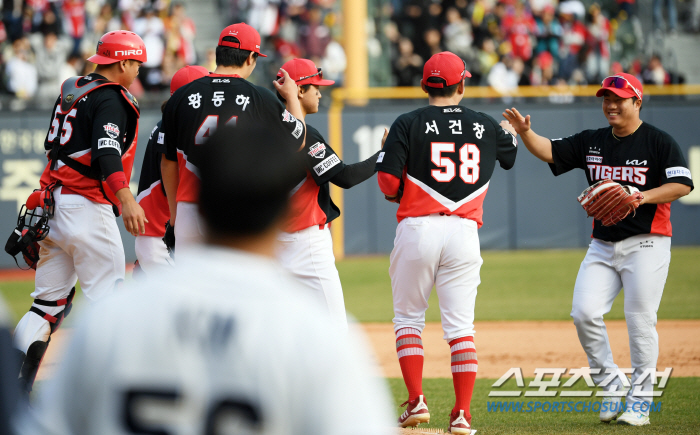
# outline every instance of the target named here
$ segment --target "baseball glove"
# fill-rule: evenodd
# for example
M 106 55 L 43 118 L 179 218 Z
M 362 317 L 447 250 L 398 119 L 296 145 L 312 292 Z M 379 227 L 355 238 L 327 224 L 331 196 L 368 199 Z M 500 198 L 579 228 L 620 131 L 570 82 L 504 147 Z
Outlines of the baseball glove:
M 175 249 L 175 237 L 174 228 L 175 227 L 171 226 L 169 219 L 165 225 L 165 234 L 162 239 L 166 246 L 171 257 L 175 256 L 174 255 Z
M 591 186 L 585 190 L 579 195 L 578 200 L 588 215 L 601 222 L 605 226 L 611 226 L 617 224 L 638 208 L 644 196 L 637 188 L 630 186 L 623 186 L 609 179 L 605 179 Z

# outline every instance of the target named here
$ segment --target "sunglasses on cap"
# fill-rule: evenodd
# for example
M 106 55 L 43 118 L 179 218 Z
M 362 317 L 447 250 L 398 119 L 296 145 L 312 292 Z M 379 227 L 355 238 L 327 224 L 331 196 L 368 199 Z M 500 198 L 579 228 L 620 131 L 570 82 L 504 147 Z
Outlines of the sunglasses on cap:
M 299 78 L 296 82 L 302 81 L 304 80 L 318 76 L 319 76 L 320 79 L 323 79 L 322 67 L 317 67 L 317 73 L 307 76 Z
M 610 87 L 618 89 L 628 89 L 633 91 L 637 97 L 641 100 L 642 98 L 641 94 L 638 89 L 631 84 L 628 80 L 623 77 L 617 76 L 612 76 L 605 78 L 602 82 L 602 87 Z

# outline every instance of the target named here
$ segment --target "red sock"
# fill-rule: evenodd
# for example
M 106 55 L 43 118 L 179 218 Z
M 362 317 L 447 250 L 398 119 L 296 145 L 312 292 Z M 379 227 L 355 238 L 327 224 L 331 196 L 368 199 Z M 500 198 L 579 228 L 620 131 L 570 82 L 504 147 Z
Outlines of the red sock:
M 456 399 L 456 402 L 453 411 L 458 412 L 460 409 L 465 411 L 465 417 L 471 425 L 470 404 L 473 392 L 478 363 L 473 337 L 469 336 L 455 339 L 449 342 L 451 349 L 451 368 Z
M 424 358 L 423 346 L 419 330 L 412 328 L 402 328 L 396 332 L 396 348 L 402 373 L 409 395 L 409 401 L 416 399 L 418 396 L 423 394 L 422 387 L 422 374 Z

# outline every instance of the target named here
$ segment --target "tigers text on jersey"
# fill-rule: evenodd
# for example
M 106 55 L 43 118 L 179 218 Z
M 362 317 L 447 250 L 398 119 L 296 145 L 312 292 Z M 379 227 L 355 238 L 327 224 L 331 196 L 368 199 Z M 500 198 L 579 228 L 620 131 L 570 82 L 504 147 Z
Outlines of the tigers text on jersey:
M 399 221 L 407 217 L 415 217 L 438 213 L 455 215 L 476 221 L 479 227 L 482 225 L 483 203 L 497 159 L 503 169 L 509 169 L 514 165 L 517 149 L 517 141 L 513 135 L 502 128 L 492 117 L 461 106 L 427 106 L 402 115 L 393 123 L 384 147 L 377 160 L 377 170 L 391 174 L 402 179 L 404 189 L 397 215 Z
M 57 100 L 52 112 L 51 124 L 45 140 L 45 150 L 50 151 L 54 140 L 60 135 L 60 144 L 63 151 L 74 160 L 84 165 L 91 166 L 100 156 L 114 154 L 121 156 L 126 179 L 129 180 L 133 163 L 134 144 L 138 126 L 138 115 L 120 92 L 121 86 L 111 85 L 95 89 L 77 102 L 67 114 L 61 114 L 61 96 Z M 94 202 L 110 204 L 101 191 L 100 181 L 83 176 L 60 161 L 56 165 L 57 170 L 49 171 L 49 163 L 42 176 L 42 188 L 51 183 L 58 180 L 64 185 Z M 97 74 L 91 74 L 77 80 L 77 87 L 84 86 L 93 80 L 105 78 Z M 59 122 L 59 115 L 63 115 L 62 122 Z
M 331 201 L 329 180 L 344 168 L 344 164 L 318 131 L 313 127 L 307 124 L 307 133 L 305 146 L 300 152 L 304 153 L 303 159 L 305 163 L 306 171 L 304 177 L 292 192 L 290 217 L 284 229 L 285 232 L 295 232 L 314 225 L 322 225 L 330 222 L 340 215 L 340 209 Z
M 162 182 L 160 167 L 160 162 L 161 154 L 158 150 L 160 145 L 163 141 L 163 135 L 161 132 L 161 121 L 159 121 L 152 131 L 146 148 L 138 185 L 138 192 L 136 200 L 143 209 L 149 221 L 145 225 L 145 236 L 157 237 L 162 238 L 165 233 L 165 223 L 169 220 L 170 214 L 166 195 Z
M 252 84 L 239 76 L 211 74 L 183 86 L 175 92 L 164 109 L 162 128 L 164 143 L 162 150 L 167 159 L 178 162 L 180 182 L 178 188 L 176 201 L 196 202 L 199 184 L 197 148 L 220 127 L 227 125 L 256 125 L 265 127 L 272 140 L 280 140 L 287 141 L 297 149 L 302 145 L 304 138 L 304 124 L 288 112 L 284 106 L 270 90 Z M 260 163 L 264 163 L 263 155 Z
M 552 152 L 554 163 L 549 165 L 554 175 L 560 175 L 578 167 L 585 171 L 589 186 L 603 179 L 611 179 L 623 185 L 633 185 L 643 192 L 660 186 L 667 183 L 679 183 L 693 187 L 690 170 L 678 144 L 669 134 L 645 122 L 633 134 L 620 138 L 615 138 L 612 133 L 612 127 L 584 131 L 566 138 L 552 140 Z M 652 233 L 671 236 L 670 203 L 663 204 L 644 204 L 617 225 L 604 227 L 599 220 L 594 220 L 593 237 L 604 241 L 615 242 L 635 235 Z

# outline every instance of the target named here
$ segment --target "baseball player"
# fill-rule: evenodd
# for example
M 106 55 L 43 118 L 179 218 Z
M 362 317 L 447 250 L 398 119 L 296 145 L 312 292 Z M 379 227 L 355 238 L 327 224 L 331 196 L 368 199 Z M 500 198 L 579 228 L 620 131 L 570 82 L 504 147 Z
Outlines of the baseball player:
M 138 74 L 141 63 L 146 62 L 146 48 L 141 38 L 133 32 L 119 30 L 107 33 L 98 41 L 97 52 L 87 60 L 97 65 L 95 72 L 84 77 L 73 77 L 64 82 L 53 110 L 51 123 L 45 142 L 49 161 L 41 177 L 41 188 L 55 200 L 55 212 L 49 221 L 50 233 L 40 244 L 40 258 L 36 270 L 34 302 L 15 329 L 14 342 L 23 357 L 20 379 L 30 391 L 40 363 L 53 333 L 70 309 L 77 279 L 88 300 L 95 301 L 109 294 L 125 276 L 125 258 L 121 237 L 114 216 L 122 215 L 126 230 L 134 235 L 144 232 L 147 221 L 143 209 L 136 202 L 129 189 L 129 183 L 138 133 L 139 106 L 127 90 Z
M 342 329 L 347 329 L 347 321 L 340 279 L 336 268 L 330 231 L 331 222 L 340 215 L 340 210 L 331 200 L 329 182 L 346 189 L 365 181 L 375 173 L 375 165 L 378 153 L 359 163 L 347 165 L 343 162 L 315 128 L 307 124 L 307 137 L 305 145 L 301 151 L 305 165 L 305 172 L 292 191 L 291 208 L 288 221 L 279 237 L 280 245 L 278 256 L 282 265 L 304 286 L 323 298 L 333 318 Z M 309 59 L 294 59 L 281 66 L 298 85 L 297 97 L 301 107 L 302 117 L 318 112 L 321 95 L 319 87 L 335 84 L 333 80 L 324 80 L 322 71 Z M 282 78 L 281 70 L 277 77 Z
M 285 434 L 392 435 L 389 395 L 385 385 L 373 373 L 366 349 L 358 343 L 355 331 L 341 338 L 329 326 L 330 319 L 323 305 L 284 273 L 274 258 L 276 239 L 286 213 L 290 190 L 297 181 L 298 170 L 293 147 L 288 143 L 267 140 L 267 126 L 259 125 L 247 134 L 224 126 L 208 140 L 200 162 L 202 194 L 199 206 L 208 243 L 178 254 L 177 268 L 131 291 L 120 292 L 87 312 L 77 325 L 63 363 L 41 392 L 34 411 L 20 425 L 20 435 L 69 435 L 147 433 L 180 434 Z M 362 418 L 348 418 L 348 397 L 358 397 L 351 410 Z M 237 208 L 251 213 L 227 213 Z M 261 154 L 266 164 L 259 165 Z M 234 136 L 238 146 L 231 145 Z
M 658 354 L 657 313 L 668 272 L 671 240 L 670 203 L 690 192 L 694 186 L 688 166 L 677 143 L 670 135 L 640 119 L 643 96 L 642 84 L 631 74 L 620 74 L 605 78 L 595 96 L 603 97 L 602 110 L 610 126 L 595 130 L 587 130 L 565 138 L 550 140 L 536 134 L 531 128 L 530 116 L 523 117 L 515 108 L 505 110 L 504 117 L 511 123 L 533 155 L 548 163 L 553 174 L 557 176 L 576 168 L 584 169 L 589 185 L 608 178 L 642 191 L 636 212 L 614 225 L 606 226 L 599 220 L 594 220 L 592 241 L 580 268 L 574 288 L 572 315 L 581 344 L 587 355 L 591 369 L 601 369 L 591 377 L 614 395 L 605 396 L 600 413 L 601 422 L 609 422 L 617 418 L 618 423 L 637 426 L 649 424 L 650 393 L 653 387 L 651 378 L 640 379 L 645 368 L 656 368 Z M 624 308 L 629 334 L 633 384 L 641 383 L 628 391 L 624 413 L 620 401 L 629 382 L 625 375 L 618 376 L 610 383 L 610 373 L 617 369 L 609 343 L 603 316 L 609 312 L 622 287 L 624 287 Z
M 429 296 L 434 284 L 439 298 L 444 337 L 450 347 L 456 403 L 450 415 L 449 432 L 459 434 L 472 434 L 470 404 L 478 364 L 474 340 L 474 309 L 482 262 L 477 229 L 482 225 L 483 203 L 496 162 L 504 169 L 510 169 L 515 163 L 517 141 L 507 122 L 498 123 L 491 117 L 459 105 L 463 97 L 466 78 L 471 76 L 464 61 L 449 51 L 431 56 L 424 66 L 421 88 L 429 95 L 429 105 L 400 116 L 392 125 L 385 145 L 377 160 L 378 180 L 380 188 L 388 200 L 400 203 L 397 214 L 398 224 L 390 268 L 395 318 L 396 347 L 403 376 L 409 394 L 406 411 L 397 420 L 401 428 L 429 421 L 430 415 L 422 389 L 423 350 L 421 338 Z
M 254 124 L 267 126 L 267 136 L 288 142 L 287 136 L 294 138 L 293 145 L 297 150 L 304 144 L 305 128 L 297 95 L 297 88 L 293 80 L 273 83 L 277 90 L 287 101 L 287 109 L 270 90 L 252 84 L 246 80 L 255 68 L 258 56 L 266 56 L 260 53 L 260 36 L 256 30 L 243 22 L 226 27 L 221 33 L 216 51 L 217 67 L 214 73 L 194 81 L 175 92 L 166 105 L 163 116 L 161 133 L 165 152 L 161 162 L 162 177 L 170 209 L 170 223 L 175 228 L 176 250 L 201 241 L 203 227 L 198 217 L 196 205 L 200 174 L 195 151 L 219 128 L 228 125 Z M 260 154 L 260 165 L 264 164 L 265 156 Z
M 168 204 L 161 178 L 160 164 L 162 151 L 161 122 L 160 120 L 151 132 L 145 153 L 139 181 L 137 201 L 149 217 L 145 234 L 137 236 L 135 242 L 135 251 L 139 265 L 146 274 L 154 272 L 158 267 L 173 267 L 173 261 L 168 249 L 163 240 L 166 232 L 165 228 L 170 216 Z M 205 68 L 200 66 L 184 66 L 173 75 L 170 85 L 171 95 L 180 87 L 194 80 L 210 74 Z

